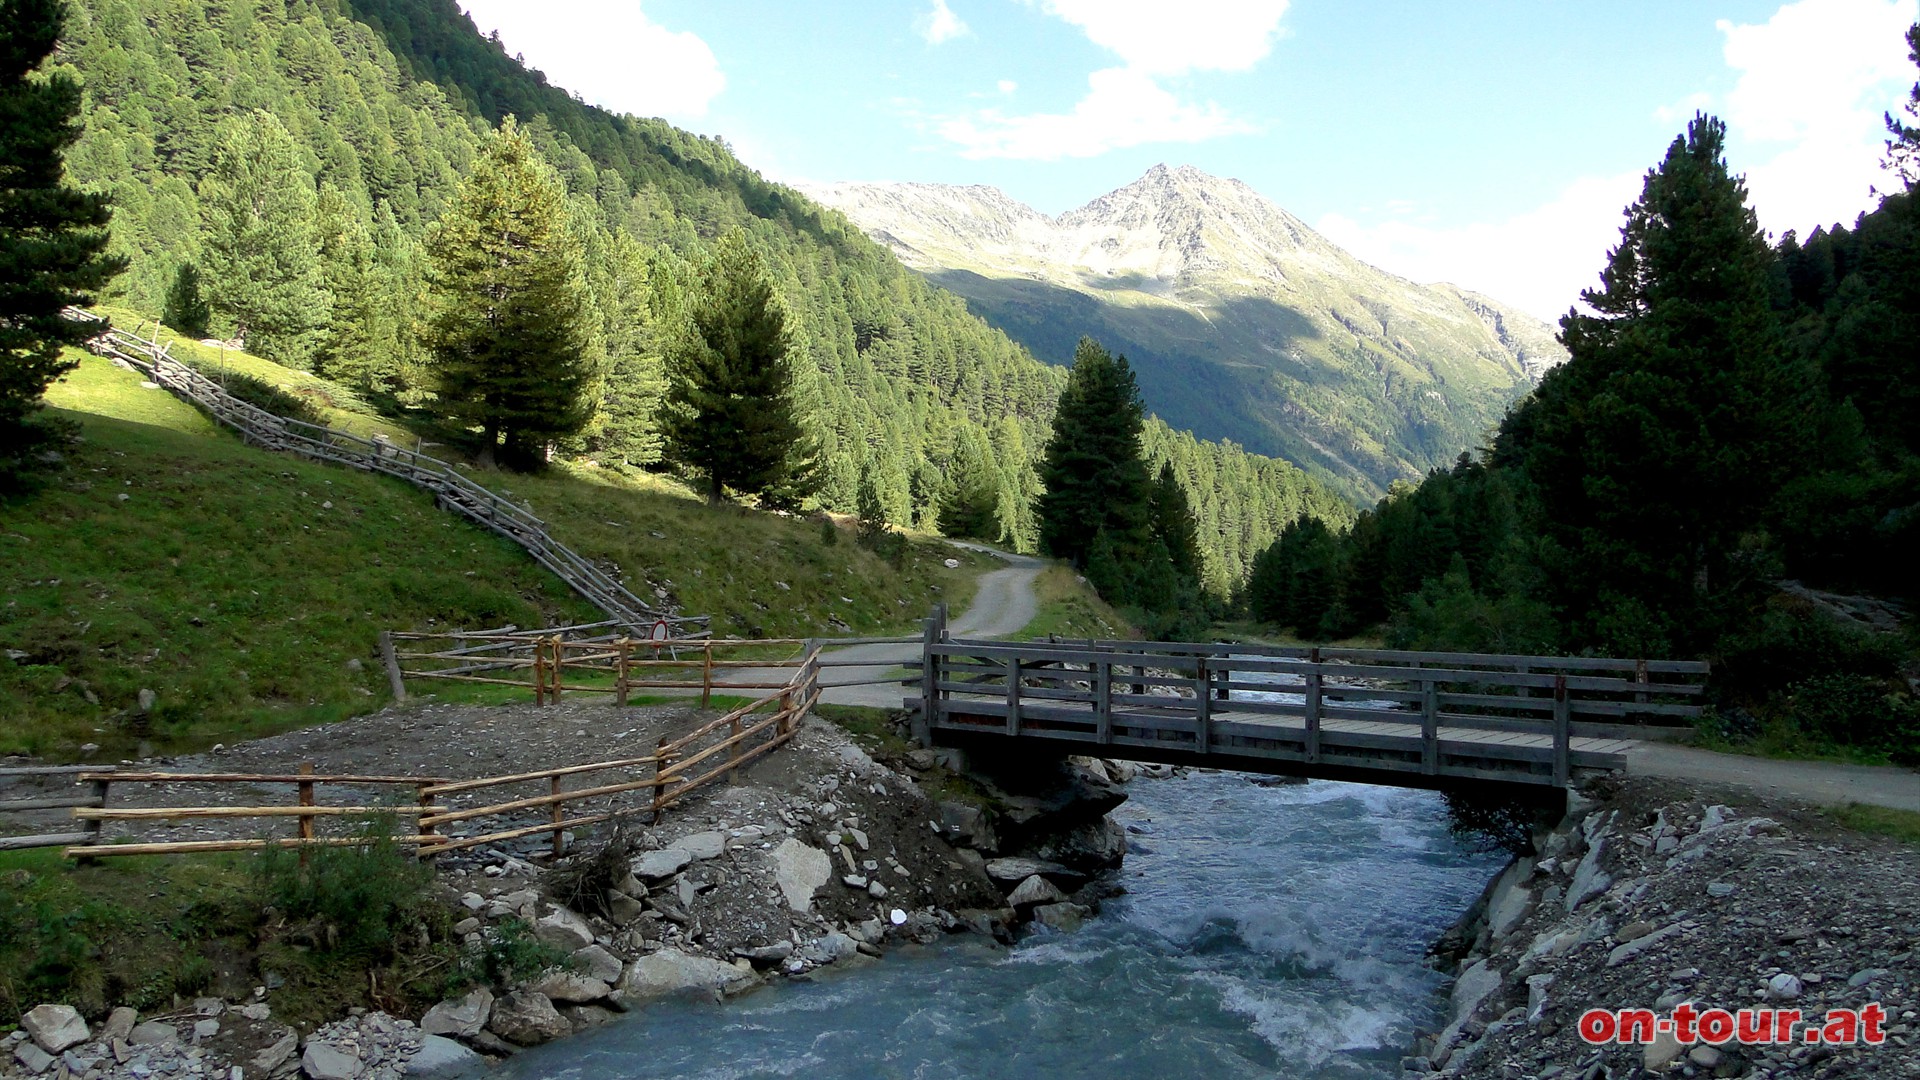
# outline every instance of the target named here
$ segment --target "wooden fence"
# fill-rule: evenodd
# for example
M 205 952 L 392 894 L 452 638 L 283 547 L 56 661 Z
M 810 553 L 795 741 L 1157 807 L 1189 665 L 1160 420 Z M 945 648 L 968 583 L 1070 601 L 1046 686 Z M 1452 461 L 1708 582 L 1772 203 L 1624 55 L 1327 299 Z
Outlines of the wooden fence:
M 214 380 L 168 354 L 168 346 L 115 327 L 88 343 L 94 352 L 129 363 L 158 385 L 206 411 L 218 422 L 236 430 L 248 444 L 398 478 L 433 493 L 438 504 L 515 543 L 630 633 L 645 635 L 663 621 L 678 638 L 704 635 L 709 616 L 683 616 L 660 610 L 627 589 L 611 573 L 553 538 L 532 512 L 466 477 L 451 463 L 376 439 L 367 439 L 324 426 L 278 416 L 231 395 Z M 66 316 L 77 321 L 101 322 L 95 315 L 69 308 Z
M 107 793 L 106 781 L 86 779 L 93 775 L 110 774 L 113 770 L 90 766 L 41 766 L 32 768 L 0 768 L 0 778 L 58 776 L 69 775 L 79 777 L 89 790 L 86 794 L 55 795 L 0 800 L 0 814 L 58 809 L 82 809 L 104 806 Z M 0 851 L 92 843 L 99 830 L 97 824 L 90 822 L 77 830 L 31 835 L 0 836 Z
M 368 837 L 352 833 L 321 836 L 319 824 L 332 821 L 356 828 L 388 816 L 405 822 L 391 837 L 426 858 L 446 852 L 550 833 L 554 855 L 562 855 L 567 831 L 644 813 L 656 816 L 694 791 L 789 742 L 820 693 L 820 664 L 816 649 L 792 665 L 792 677 L 773 691 L 673 739 L 661 739 L 651 754 L 472 779 L 419 776 L 328 775 L 316 773 L 311 765 L 285 774 L 141 773 L 69 769 L 96 793 L 82 804 L 68 803 L 85 831 L 40 838 L 43 846 L 65 843 L 68 858 L 95 858 L 363 844 Z M 104 834 L 103 824 L 179 820 L 294 822 L 292 835 L 229 837 L 209 840 L 116 842 Z M 155 784 L 181 788 L 247 789 L 241 804 L 111 805 L 109 795 L 114 786 Z M 329 788 L 359 795 L 355 788 L 404 791 L 406 797 L 326 803 L 316 797 Z M 271 787 L 291 790 L 292 800 L 268 805 L 255 791 Z M 470 823 L 482 825 L 482 832 L 455 830 Z M 478 791 L 497 801 L 475 803 Z
M 382 633 L 382 652 L 401 698 L 406 680 L 436 680 L 529 688 L 537 705 L 558 702 L 564 695 L 586 693 L 612 695 L 617 705 L 627 705 L 635 690 L 698 691 L 704 708 L 715 691 L 764 691 L 785 687 L 788 670 L 810 661 L 818 669 L 898 667 L 903 665 L 869 659 L 844 659 L 822 654 L 827 647 L 883 644 L 918 645 L 919 636 L 828 639 L 650 639 L 609 631 L 613 623 L 598 623 L 526 633 L 511 627 L 474 631 L 388 631 Z M 917 683 L 918 679 L 884 676 L 820 681 L 820 689 L 848 686 Z M 786 647 L 799 649 L 791 658 L 775 659 L 738 655 Z

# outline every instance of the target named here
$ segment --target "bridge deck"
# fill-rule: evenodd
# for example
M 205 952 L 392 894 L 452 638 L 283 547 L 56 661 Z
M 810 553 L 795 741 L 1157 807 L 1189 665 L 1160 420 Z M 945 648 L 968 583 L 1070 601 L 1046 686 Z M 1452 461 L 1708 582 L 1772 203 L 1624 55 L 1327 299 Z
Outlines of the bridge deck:
M 1565 787 L 1575 771 L 1621 769 L 1634 742 L 1616 719 L 1650 718 L 1663 723 L 1697 714 L 1705 664 L 1665 661 L 1366 652 L 1330 658 L 1313 649 L 1296 658 L 1288 650 L 1187 643 L 995 643 L 945 640 L 931 621 L 923 650 L 919 730 L 922 740 L 1004 755 L 1020 748 L 1410 786 L 1439 787 L 1474 781 Z

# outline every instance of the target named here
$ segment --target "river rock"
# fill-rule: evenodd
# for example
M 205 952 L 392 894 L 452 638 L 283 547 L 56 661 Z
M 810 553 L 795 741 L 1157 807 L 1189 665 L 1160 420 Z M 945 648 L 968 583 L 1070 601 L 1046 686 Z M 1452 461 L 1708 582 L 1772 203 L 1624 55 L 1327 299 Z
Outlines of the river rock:
M 1457 978 L 1451 996 L 1452 1014 L 1457 1022 L 1467 1019 L 1487 997 L 1499 989 L 1502 982 L 1501 972 L 1482 960 L 1474 963 L 1462 971 Z
M 752 981 L 752 977 L 733 965 L 706 957 L 690 955 L 668 947 L 641 958 L 629 966 L 619 987 L 634 998 L 642 1000 L 685 994 L 709 997 L 715 1000 L 740 989 Z
M 668 847 L 645 853 L 633 862 L 632 869 L 635 875 L 647 881 L 659 881 L 669 878 L 678 873 L 692 861 L 692 856 L 687 850 L 677 847 Z
M 766 946 L 739 948 L 735 949 L 735 955 L 745 958 L 757 966 L 770 966 L 785 960 L 791 956 L 794 950 L 793 944 L 789 941 L 782 940 Z
M 57 1004 L 42 1004 L 24 1013 L 20 1019 L 20 1028 L 43 1050 L 50 1054 L 58 1054 L 73 1046 L 86 1042 L 89 1036 L 88 1028 L 78 1012 L 70 1006 Z
M 576 951 L 570 959 L 574 969 L 587 977 L 611 984 L 618 982 L 624 969 L 624 963 L 603 947 L 595 944 Z
M 725 852 L 726 840 L 725 833 L 718 831 L 706 831 L 688 835 L 672 842 L 669 847 L 687 852 L 691 860 L 697 861 L 717 858 Z
M 1766 996 L 1769 1001 L 1786 1002 L 1797 1000 L 1804 991 L 1802 979 L 1790 973 L 1782 972 L 1773 976 L 1768 982 L 1766 988 Z
M 420 1022 L 420 1029 L 430 1035 L 472 1037 L 485 1026 L 494 1004 L 494 995 L 483 986 L 460 998 L 441 1002 L 429 1009 Z
M 1036 875 L 1055 879 L 1080 880 L 1086 876 L 1059 863 L 1025 857 L 1005 857 L 987 861 L 984 865 L 985 873 L 995 881 L 1016 883 Z
M 419 1049 L 406 1063 L 403 1075 L 411 1077 L 427 1077 L 442 1076 L 462 1072 L 480 1065 L 484 1060 L 480 1055 L 452 1040 L 438 1035 L 425 1035 Z
M 550 999 L 543 994 L 531 991 L 515 991 L 495 1001 L 488 1025 L 493 1032 L 508 1041 L 523 1046 L 537 1045 L 571 1033 L 571 1025 L 557 1010 Z
M 981 809 L 971 805 L 955 802 L 942 802 L 937 806 L 944 835 L 955 845 L 990 853 L 998 850 L 998 841 L 991 824 Z
M 789 836 L 769 854 L 776 881 L 791 910 L 802 912 L 810 910 L 814 894 L 830 880 L 833 870 L 831 858 L 824 852 Z
M 126 1039 L 138 1022 L 138 1012 L 133 1008 L 122 1006 L 111 1011 L 98 1036 L 101 1041 L 110 1041 L 116 1039 Z
M 573 952 L 595 943 L 595 935 L 592 929 L 581 916 L 563 907 L 556 907 L 546 916 L 538 920 L 534 926 L 534 936 L 542 942 L 567 952 Z
M 1008 897 L 1008 903 L 1016 908 L 1026 906 L 1057 903 L 1066 901 L 1067 897 L 1056 887 L 1044 878 L 1036 874 L 1027 878 L 1018 885 Z
M 804 954 L 808 960 L 823 964 L 837 962 L 852 956 L 858 952 L 858 943 L 850 936 L 844 933 L 832 932 L 822 937 L 808 948 Z
M 1096 820 L 1083 822 L 1054 832 L 1032 847 L 1033 853 L 1042 859 L 1059 863 L 1088 873 L 1111 869 L 1121 862 L 1129 847 L 1124 828 L 1110 819 L 1102 817 Z
M 1615 967 L 1653 948 L 1662 942 L 1683 932 L 1683 924 L 1673 923 L 1659 930 L 1644 934 L 1617 946 L 1609 953 L 1606 963 L 1607 968 Z
M 528 990 L 546 997 L 549 1001 L 576 1004 L 587 1004 L 605 999 L 612 991 L 612 987 L 605 982 L 571 971 L 556 969 L 547 972 L 527 986 Z
M 626 927 L 641 917 L 645 910 L 645 903 L 623 892 L 614 891 L 607 894 L 607 905 L 611 920 L 617 926 Z
M 1669 1064 L 1681 1056 L 1687 1049 L 1669 1032 L 1656 1032 L 1652 1040 L 1643 1047 L 1642 1063 L 1645 1069 L 1651 1072 L 1664 1071 Z
M 1059 932 L 1074 932 L 1081 928 L 1089 909 L 1081 905 L 1068 902 L 1038 905 L 1032 911 L 1033 921 Z
M 252 1060 L 249 1075 L 267 1076 L 290 1059 L 299 1048 L 299 1037 L 296 1032 L 289 1030 L 277 1040 L 257 1053 Z
M 49 1070 L 57 1059 L 44 1051 L 29 1040 L 16 1045 L 13 1052 L 14 1059 L 31 1075 L 40 1075 Z
M 361 1075 L 362 1063 L 357 1054 L 324 1042 L 309 1041 L 301 1057 L 301 1070 L 312 1080 L 354 1080 Z
M 128 1041 L 133 1046 L 158 1046 L 179 1041 L 179 1030 L 171 1025 L 156 1021 L 147 1021 L 136 1025 L 129 1034 Z

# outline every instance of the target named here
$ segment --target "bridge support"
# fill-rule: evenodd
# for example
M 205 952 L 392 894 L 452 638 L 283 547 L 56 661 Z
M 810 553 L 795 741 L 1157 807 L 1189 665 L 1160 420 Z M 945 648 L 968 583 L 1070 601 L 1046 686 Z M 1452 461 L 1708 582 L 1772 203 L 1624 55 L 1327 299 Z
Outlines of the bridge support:
M 925 749 L 933 747 L 932 728 L 941 693 L 938 688 L 942 674 L 942 658 L 935 654 L 935 646 L 947 641 L 947 609 L 945 603 L 934 605 L 929 617 L 923 622 L 923 652 L 921 660 L 922 697 L 918 714 L 912 721 L 912 734 L 916 742 Z

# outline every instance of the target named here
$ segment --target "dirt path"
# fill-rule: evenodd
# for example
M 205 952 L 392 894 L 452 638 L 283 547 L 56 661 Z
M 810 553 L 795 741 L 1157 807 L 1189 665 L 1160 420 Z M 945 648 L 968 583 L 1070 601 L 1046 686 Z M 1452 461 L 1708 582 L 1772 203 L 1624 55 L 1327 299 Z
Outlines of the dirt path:
M 1039 605 L 1033 583 L 1046 563 L 1040 559 L 1006 553 L 982 545 L 955 543 L 960 547 L 992 554 L 1010 564 L 981 576 L 974 599 L 968 609 L 950 623 L 949 631 L 957 637 L 1003 637 L 1017 633 L 1035 619 Z M 872 666 L 827 668 L 824 681 L 831 683 L 882 678 L 921 654 L 917 645 L 867 645 L 835 650 L 823 655 L 837 660 L 874 661 Z M 833 687 L 824 692 L 823 698 L 827 703 L 898 709 L 909 692 L 897 684 L 883 684 Z
M 1720 753 L 1668 743 L 1646 743 L 1627 753 L 1629 774 L 1736 786 L 1766 795 L 1783 796 L 1822 805 L 1857 803 L 1920 812 L 1920 772 L 1892 766 L 1878 767 L 1807 761 L 1787 761 Z

